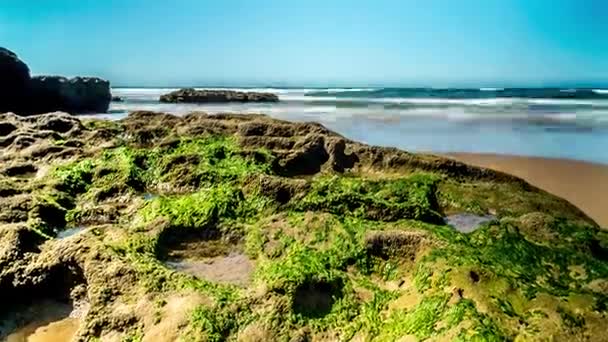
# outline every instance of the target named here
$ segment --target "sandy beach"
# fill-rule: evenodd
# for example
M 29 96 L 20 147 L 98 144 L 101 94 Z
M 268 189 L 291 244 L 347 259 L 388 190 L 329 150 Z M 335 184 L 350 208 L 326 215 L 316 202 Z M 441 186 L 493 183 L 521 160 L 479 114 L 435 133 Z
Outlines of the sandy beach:
M 565 159 L 557 159 L 489 154 L 454 153 L 447 156 L 470 164 L 489 168 L 515 175 L 544 190 L 568 200 L 586 213 L 602 227 L 608 228 L 608 165 L 599 164 Z

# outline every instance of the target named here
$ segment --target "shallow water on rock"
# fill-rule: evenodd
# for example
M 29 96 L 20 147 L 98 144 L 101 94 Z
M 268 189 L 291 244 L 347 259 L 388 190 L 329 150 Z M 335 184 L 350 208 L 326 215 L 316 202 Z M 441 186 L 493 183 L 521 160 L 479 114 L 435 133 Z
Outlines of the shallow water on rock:
M 251 260 L 244 254 L 234 252 L 224 256 L 219 256 L 201 259 L 174 259 L 164 262 L 167 266 L 175 270 L 193 275 L 199 278 L 221 283 L 226 283 L 245 287 L 250 281 L 254 266 Z
M 65 342 L 72 341 L 76 335 L 80 322 L 79 316 L 83 313 L 79 310 L 74 310 L 73 305 L 52 300 L 44 300 L 20 309 L 1 319 L 0 324 L 0 339 L 9 342 Z
M 446 224 L 453 227 L 460 232 L 465 233 L 469 233 L 474 231 L 482 226 L 484 224 L 496 220 L 496 217 L 492 215 L 478 215 L 467 213 L 461 213 L 448 216 L 445 219 Z
M 158 195 L 157 194 L 149 193 L 144 193 L 143 195 L 143 199 L 146 200 L 152 200 L 158 197 Z
M 87 227 L 80 226 L 78 227 L 74 227 L 59 231 L 57 234 L 56 238 L 59 239 L 64 239 L 70 237 L 79 233 L 85 230 L 86 228 Z

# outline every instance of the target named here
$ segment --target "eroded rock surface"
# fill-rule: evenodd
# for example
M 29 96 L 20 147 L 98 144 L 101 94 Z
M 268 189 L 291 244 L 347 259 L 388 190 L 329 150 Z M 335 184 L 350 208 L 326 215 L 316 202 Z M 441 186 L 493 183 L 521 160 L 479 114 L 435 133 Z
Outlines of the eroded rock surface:
M 608 234 L 574 206 L 511 176 L 437 157 L 366 145 L 348 140 L 316 123 L 292 123 L 255 115 L 193 113 L 182 117 L 150 112 L 134 112 L 121 121 L 80 120 L 63 112 L 23 117 L 12 114 L 0 114 L 0 303 L 0 315 L 10 315 L 24 307 L 48 300 L 83 308 L 76 321 L 69 321 L 77 340 L 216 340 L 347 340 L 355 338 L 374 340 L 420 339 L 508 340 L 543 338 L 606 341 L 608 264 Z M 481 218 L 491 214 L 493 219 L 464 235 L 446 224 L 443 218 L 466 214 Z M 12 332 L 1 331 L 0 339 Z

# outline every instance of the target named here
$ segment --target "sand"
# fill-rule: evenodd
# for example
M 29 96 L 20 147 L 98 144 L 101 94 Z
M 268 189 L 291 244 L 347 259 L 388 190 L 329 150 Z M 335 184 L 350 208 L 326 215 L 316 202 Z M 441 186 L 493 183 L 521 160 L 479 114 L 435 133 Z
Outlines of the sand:
M 567 200 L 582 210 L 604 228 L 608 228 L 608 165 L 563 159 L 487 154 L 453 153 L 446 156 L 474 165 L 493 169 L 517 176 L 544 190 Z

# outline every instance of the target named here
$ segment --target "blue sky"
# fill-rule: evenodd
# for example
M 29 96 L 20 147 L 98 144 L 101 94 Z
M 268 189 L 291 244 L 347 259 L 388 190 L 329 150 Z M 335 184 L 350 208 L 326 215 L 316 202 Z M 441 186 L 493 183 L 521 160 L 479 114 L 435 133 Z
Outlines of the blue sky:
M 280 85 L 479 86 L 608 85 L 608 1 L 600 0 L 424 0 L 373 1 L 339 0 L 275 1 L 233 0 L 217 1 L 195 0 L 40 0 L 36 1 L 0 0 L 0 44 L 18 53 L 35 74 L 96 75 L 110 79 L 116 85 L 162 86 L 169 85 Z

